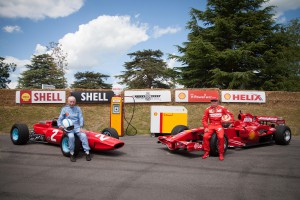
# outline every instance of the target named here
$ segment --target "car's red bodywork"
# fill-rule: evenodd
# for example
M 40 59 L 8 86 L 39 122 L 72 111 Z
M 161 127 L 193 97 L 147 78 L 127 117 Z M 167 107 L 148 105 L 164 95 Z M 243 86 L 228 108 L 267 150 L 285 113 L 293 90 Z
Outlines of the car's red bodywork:
M 58 128 L 55 120 L 45 120 L 47 121 L 40 122 L 33 125 L 33 133 L 30 135 L 34 134 L 35 138 L 40 136 L 40 140 L 49 143 L 60 145 L 62 137 L 64 134 L 63 130 L 62 130 Z M 86 133 L 91 150 L 97 151 L 102 150 L 111 150 L 118 149 L 124 146 L 124 142 L 118 139 L 109 136 L 98 132 L 94 132 L 85 130 L 84 132 Z
M 259 116 L 253 116 L 249 113 L 245 114 L 239 113 L 239 119 L 233 123 L 228 127 L 224 129 L 226 139 L 225 143 L 226 147 L 243 147 L 266 143 L 274 141 L 279 144 L 288 144 L 291 139 L 291 132 L 289 128 L 285 124 L 285 120 L 279 117 Z M 169 150 L 183 149 L 189 151 L 196 151 L 203 150 L 202 143 L 203 141 L 204 127 L 200 127 L 198 128 L 190 129 L 181 131 L 172 135 L 158 137 L 159 142 L 167 146 Z

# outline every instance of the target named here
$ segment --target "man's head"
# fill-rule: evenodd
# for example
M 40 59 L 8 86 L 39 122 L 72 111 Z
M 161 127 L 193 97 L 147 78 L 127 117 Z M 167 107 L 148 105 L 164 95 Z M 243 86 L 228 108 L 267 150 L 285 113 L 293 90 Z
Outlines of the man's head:
M 76 98 L 73 96 L 69 96 L 67 100 L 67 104 L 71 107 L 75 106 L 76 102 Z
M 218 98 L 216 97 L 212 97 L 211 100 L 211 106 L 216 107 L 218 106 L 219 102 Z

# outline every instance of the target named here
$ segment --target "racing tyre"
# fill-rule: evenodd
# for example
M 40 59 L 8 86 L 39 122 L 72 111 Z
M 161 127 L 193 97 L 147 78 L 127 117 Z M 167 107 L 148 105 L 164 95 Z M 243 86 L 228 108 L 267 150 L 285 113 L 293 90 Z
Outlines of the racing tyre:
M 10 136 L 13 143 L 13 144 L 18 145 L 22 145 L 27 143 L 29 139 L 29 130 L 26 124 L 14 124 L 11 129 Z
M 182 125 L 178 125 L 174 127 L 171 132 L 171 135 L 176 135 L 181 132 L 185 130 L 186 130 L 190 129 L 186 126 Z
M 69 146 L 68 141 L 69 143 L 69 138 L 67 134 L 64 134 L 61 140 L 60 146 L 61 148 L 62 154 L 66 157 L 70 157 L 70 153 Z M 74 137 L 75 135 L 75 142 L 74 151 L 74 155 L 76 156 L 78 155 L 80 150 L 81 144 L 79 137 L 75 134 Z
M 109 136 L 114 138 L 119 139 L 119 136 L 117 131 L 113 128 L 106 128 L 102 130 L 102 134 Z
M 214 133 L 211 138 L 210 141 L 210 155 L 213 156 L 219 156 L 218 141 L 218 139 L 216 133 Z M 228 148 L 228 139 L 226 135 L 224 133 L 224 154 L 225 154 Z
M 290 128 L 287 126 L 277 126 L 276 129 L 276 133 L 275 131 L 274 137 L 276 144 L 283 145 L 288 145 L 290 143 L 292 136 L 292 134 Z

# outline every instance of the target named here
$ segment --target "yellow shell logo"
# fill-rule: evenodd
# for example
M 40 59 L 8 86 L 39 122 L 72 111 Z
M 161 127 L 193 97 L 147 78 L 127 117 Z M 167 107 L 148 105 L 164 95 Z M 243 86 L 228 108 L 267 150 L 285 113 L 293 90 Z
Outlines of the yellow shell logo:
M 181 100 L 186 98 L 186 94 L 182 92 L 178 94 L 179 99 L 181 99 Z
M 229 93 L 226 93 L 224 96 L 225 99 L 228 100 L 232 97 L 231 96 Z
M 30 94 L 28 93 L 23 93 L 21 97 L 23 101 L 29 101 L 30 99 Z
M 255 133 L 252 129 L 252 131 L 250 131 L 248 139 L 249 138 L 251 140 L 253 140 L 255 137 Z
M 157 116 L 159 114 L 156 112 L 154 112 L 154 116 Z

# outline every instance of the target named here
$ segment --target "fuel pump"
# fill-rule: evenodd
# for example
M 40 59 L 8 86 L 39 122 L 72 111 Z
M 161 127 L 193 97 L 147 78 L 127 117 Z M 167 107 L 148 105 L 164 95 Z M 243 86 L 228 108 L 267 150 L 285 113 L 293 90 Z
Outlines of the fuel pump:
M 114 86 L 112 89 L 114 93 L 115 96 L 111 98 L 111 102 L 110 117 L 110 127 L 115 129 L 117 131 L 119 136 L 124 136 L 123 119 L 124 118 L 123 111 L 123 99 L 121 96 L 122 88 L 119 86 Z
M 137 134 L 137 130 L 131 123 L 132 120 L 134 115 L 135 107 L 135 100 L 133 106 L 133 110 L 132 115 L 129 121 L 126 119 L 125 114 L 125 108 L 123 100 L 124 100 L 122 96 L 121 95 L 122 90 L 123 90 L 121 86 L 117 85 L 114 85 L 112 89 L 114 93 L 115 96 L 111 98 L 110 118 L 110 127 L 115 129 L 118 133 L 119 136 L 124 136 L 124 134 L 132 136 Z M 129 134 L 128 131 L 129 126 L 131 126 L 134 131 L 133 133 Z M 127 126 L 124 132 L 124 119 L 127 123 Z M 134 97 L 130 96 L 131 99 L 132 97 L 134 101 Z

